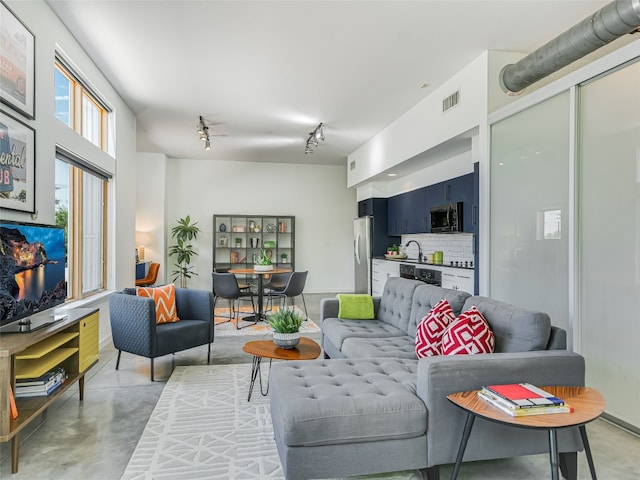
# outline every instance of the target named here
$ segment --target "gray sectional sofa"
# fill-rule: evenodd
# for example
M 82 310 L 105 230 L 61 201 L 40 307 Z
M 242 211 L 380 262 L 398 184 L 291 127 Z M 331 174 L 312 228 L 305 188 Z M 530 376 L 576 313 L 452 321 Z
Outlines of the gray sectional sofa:
M 466 414 L 445 398 L 450 393 L 481 388 L 485 384 L 528 382 L 539 385 L 584 386 L 584 358 L 566 350 L 566 331 L 553 326 L 545 313 L 525 310 L 499 301 L 399 278 L 387 280 L 382 298 L 374 298 L 376 316 L 374 320 L 338 319 L 338 299 L 323 299 L 321 303 L 322 346 L 327 357 L 323 360 L 284 362 L 274 365 L 271 374 L 271 411 L 276 443 L 285 475 L 289 480 L 351 476 L 421 468 L 429 480 L 439 479 L 439 466 L 455 462 Z M 436 356 L 417 359 L 414 346 L 417 324 L 442 297 L 447 298 L 456 315 L 475 305 L 485 317 L 495 336 L 495 354 Z M 548 453 L 548 438 L 545 432 L 519 429 L 477 419 L 465 452 L 464 461 L 482 460 Z M 577 452 L 583 449 L 577 427 L 561 431 L 558 436 L 560 463 L 565 478 L 576 478 Z

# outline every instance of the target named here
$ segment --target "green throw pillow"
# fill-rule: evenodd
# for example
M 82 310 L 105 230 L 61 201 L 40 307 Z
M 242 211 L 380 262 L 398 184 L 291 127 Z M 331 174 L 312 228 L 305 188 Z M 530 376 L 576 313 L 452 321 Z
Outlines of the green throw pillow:
M 372 296 L 365 294 L 338 294 L 339 306 L 338 318 L 345 319 L 353 319 L 366 320 L 375 318 L 374 305 Z

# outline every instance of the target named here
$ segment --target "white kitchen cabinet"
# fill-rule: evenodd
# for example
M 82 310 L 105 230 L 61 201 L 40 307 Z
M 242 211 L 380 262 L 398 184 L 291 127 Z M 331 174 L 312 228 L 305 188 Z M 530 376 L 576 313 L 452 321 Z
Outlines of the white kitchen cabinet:
M 467 271 L 458 269 L 451 268 L 442 270 L 442 287 L 448 289 L 465 291 L 473 295 L 474 289 L 474 272 L 471 270 Z
M 383 292 L 385 283 L 389 277 L 399 277 L 399 263 L 395 261 L 390 261 L 378 259 L 374 259 L 372 269 L 372 296 L 381 296 Z

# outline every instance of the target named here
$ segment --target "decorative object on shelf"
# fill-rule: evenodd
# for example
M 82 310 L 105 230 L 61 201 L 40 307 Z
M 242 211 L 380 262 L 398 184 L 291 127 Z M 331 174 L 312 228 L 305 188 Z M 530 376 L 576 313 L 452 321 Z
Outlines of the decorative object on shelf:
M 270 259 L 270 256 L 268 255 L 266 250 L 262 250 L 260 255 L 254 255 L 254 270 L 262 272 L 267 271 L 273 270 L 273 266 Z
M 285 253 L 282 253 L 281 256 L 281 263 L 287 263 L 288 257 L 289 256 Z
M 224 235 L 223 235 L 219 237 L 218 241 L 219 247 L 224 248 L 226 248 L 228 245 L 228 238 Z
M 299 343 L 300 339 L 299 329 L 305 319 L 293 309 L 279 309 L 278 311 L 268 316 L 266 320 L 269 325 L 273 328 L 273 341 L 279 348 L 288 349 L 294 348 Z
M 266 248 L 275 248 L 276 246 L 276 245 L 275 241 L 265 241 L 263 245 L 265 249 Z
M 279 223 L 279 232 L 281 233 L 285 233 L 287 228 L 286 226 L 286 222 L 282 221 L 280 222 Z
M 249 232 L 254 232 L 255 230 L 255 225 L 256 227 L 255 221 L 251 220 L 249 223 Z
M 3 112 L 0 112 L 0 156 L 3 160 L 0 164 L 0 207 L 3 208 L 35 213 L 35 131 L 27 125 Z
M 313 147 L 317 147 L 319 143 L 318 144 L 318 140 L 325 141 L 325 137 L 323 129 L 323 123 L 321 122 L 313 131 L 309 133 L 309 136 L 306 143 L 305 154 L 310 154 L 314 153 Z
M 187 279 L 191 278 L 192 275 L 198 275 L 190 264 L 192 256 L 199 255 L 193 250 L 193 246 L 189 242 L 197 239 L 197 234 L 201 231 L 197 226 L 198 222 L 192 223 L 189 214 L 185 218 L 178 219 L 178 224 L 171 229 L 172 237 L 177 241 L 176 245 L 170 246 L 168 252 L 170 256 L 176 256 L 177 263 L 175 265 L 176 269 L 172 273 L 174 282 L 180 278 L 180 287 L 186 288 Z
M 270 233 L 275 233 L 276 231 L 276 226 L 273 224 L 267 224 L 266 229 L 267 232 Z
M 238 237 L 236 237 L 235 240 L 236 247 L 240 247 L 242 243 L 242 238 Z
M 222 232 L 226 232 L 227 229 L 226 224 L 222 223 L 221 223 L 219 227 L 219 231 Z
M 30 119 L 35 119 L 35 36 L 8 7 L 4 2 L 0 2 L 1 33 L 3 41 L 2 48 L 3 52 L 3 67 L 0 73 L 0 87 L 1 91 L 0 100 L 19 113 Z

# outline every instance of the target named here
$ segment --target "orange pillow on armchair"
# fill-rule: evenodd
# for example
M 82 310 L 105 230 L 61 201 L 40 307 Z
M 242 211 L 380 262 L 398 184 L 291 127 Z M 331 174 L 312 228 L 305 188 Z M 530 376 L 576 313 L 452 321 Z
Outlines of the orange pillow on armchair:
M 156 323 L 159 324 L 176 322 L 180 320 L 177 314 L 177 311 L 175 299 L 175 284 L 170 284 L 160 287 L 137 287 L 136 290 L 138 296 L 151 298 L 154 300 L 156 312 Z

